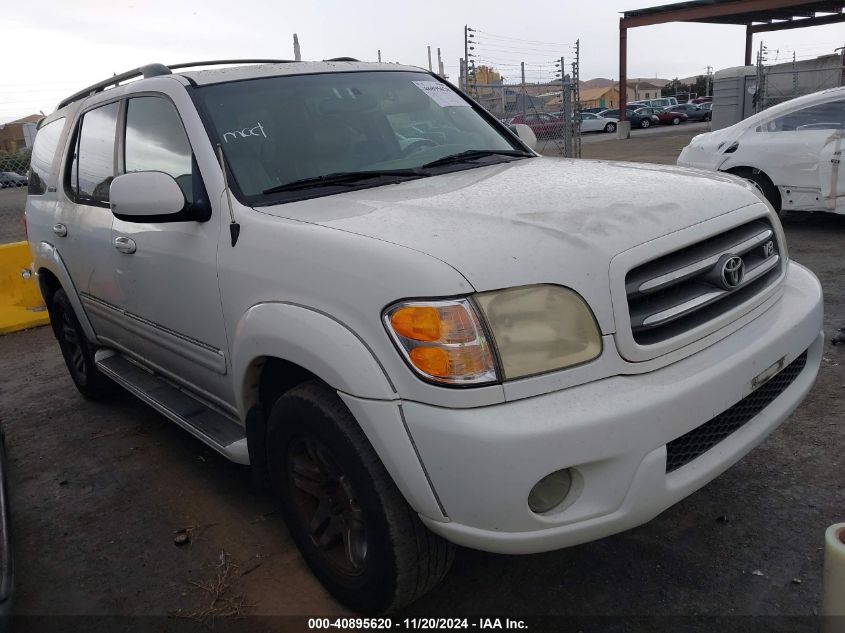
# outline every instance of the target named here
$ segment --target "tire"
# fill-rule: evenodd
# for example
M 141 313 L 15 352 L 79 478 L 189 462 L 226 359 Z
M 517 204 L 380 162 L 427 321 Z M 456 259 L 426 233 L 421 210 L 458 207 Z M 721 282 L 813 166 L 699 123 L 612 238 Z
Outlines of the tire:
M 291 389 L 275 402 L 268 417 L 267 454 L 271 483 L 292 536 L 309 567 L 326 588 L 338 601 L 352 609 L 369 614 L 391 612 L 409 604 L 438 584 L 447 574 L 454 556 L 454 546 L 426 529 L 416 514 L 405 501 L 352 415 L 334 391 L 319 380 L 312 380 Z
M 116 385 L 97 368 L 94 359 L 95 349 L 87 339 L 64 289 L 59 289 L 53 295 L 50 312 L 51 325 L 72 380 L 80 393 L 87 398 L 94 400 L 102 399 L 114 392 Z
M 616 124 L 611 122 L 612 123 L 608 123 L 603 130 L 607 133 L 611 133 L 615 132 L 617 128 Z
M 779 190 L 777 188 L 766 174 L 758 169 L 743 169 L 732 172 L 747 180 L 759 190 L 770 203 L 779 216 L 783 217 L 787 214 L 781 208 L 782 202 Z
M 681 121 L 680 118 L 676 117 L 674 117 L 673 119 L 672 117 L 671 124 L 674 125 L 679 125 Z
M 651 123 L 649 119 L 643 119 L 640 124 L 640 129 L 645 129 L 650 127 Z

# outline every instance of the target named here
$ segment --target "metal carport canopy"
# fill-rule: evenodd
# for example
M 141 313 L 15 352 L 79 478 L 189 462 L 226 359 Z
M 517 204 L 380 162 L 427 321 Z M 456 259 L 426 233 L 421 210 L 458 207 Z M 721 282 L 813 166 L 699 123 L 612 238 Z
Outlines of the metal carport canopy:
M 637 27 L 674 22 L 692 22 L 718 24 L 746 25 L 745 65 L 750 65 L 752 40 L 754 33 L 832 24 L 845 21 L 845 0 L 690 0 L 690 1 L 626 11 L 620 19 L 620 46 L 619 50 L 620 120 L 625 120 L 627 100 L 627 29 Z

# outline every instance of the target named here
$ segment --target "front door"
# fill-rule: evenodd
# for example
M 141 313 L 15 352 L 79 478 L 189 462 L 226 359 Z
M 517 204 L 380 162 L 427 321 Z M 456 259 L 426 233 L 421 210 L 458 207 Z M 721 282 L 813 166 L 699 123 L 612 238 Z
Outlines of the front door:
M 227 343 L 217 276 L 217 255 L 220 226 L 220 215 L 214 212 L 208 221 L 137 223 L 115 219 L 112 226 L 112 239 L 121 244 L 119 271 L 131 282 L 131 293 L 127 306 L 136 341 L 132 351 L 147 364 L 174 380 L 225 406 L 230 398 L 218 396 L 229 392 L 227 369 Z M 119 172 L 160 171 L 172 176 L 180 186 L 189 205 L 210 205 L 183 123 L 173 102 L 164 95 L 130 97 L 126 102 L 125 133 L 119 153 Z

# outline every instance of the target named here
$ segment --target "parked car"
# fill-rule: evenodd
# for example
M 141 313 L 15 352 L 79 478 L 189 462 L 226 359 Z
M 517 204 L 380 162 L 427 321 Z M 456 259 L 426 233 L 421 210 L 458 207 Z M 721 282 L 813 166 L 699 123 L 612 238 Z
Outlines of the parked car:
M 845 169 L 840 169 L 841 140 L 845 130 L 845 87 L 839 87 L 796 98 L 771 107 L 731 126 L 694 137 L 682 151 L 677 161 L 679 165 L 732 173 L 752 182 L 777 211 L 826 211 L 845 214 Z
M 712 116 L 713 105 L 713 101 L 708 101 L 710 102 L 705 102 L 698 104 L 697 105 L 702 109 L 704 109 L 710 111 Z
M 22 187 L 27 185 L 27 178 L 14 172 L 6 171 L 0 173 L 0 188 L 7 188 Z
M 710 96 L 703 96 L 701 97 L 697 97 L 690 100 L 690 103 L 701 105 L 708 103 L 712 103 L 714 97 Z
M 616 131 L 617 125 L 617 119 L 609 118 L 592 113 L 582 112 L 580 114 L 582 132 L 603 132 L 612 133 Z
M 515 116 L 508 120 L 508 125 L 523 124 L 528 125 L 535 134 L 538 139 L 544 139 L 557 138 L 563 135 L 564 124 L 561 119 L 548 113 L 526 113 L 528 114 Z
M 646 107 L 639 110 L 642 114 L 650 114 L 656 117 L 661 124 L 668 125 L 677 125 L 688 120 L 687 115 L 681 112 L 673 112 L 658 108 Z
M 67 98 L 41 122 L 32 155 L 33 182 L 25 207 L 33 265 L 70 378 L 85 398 L 102 398 L 119 384 L 228 459 L 250 466 L 257 483 L 270 485 L 303 558 L 331 594 L 350 608 L 369 613 L 399 609 L 435 586 L 449 570 L 455 544 L 493 552 L 523 554 L 572 546 L 645 523 L 722 473 L 778 427 L 811 389 L 823 349 L 821 288 L 813 273 L 790 260 L 781 223 L 751 185 L 731 176 L 702 174 L 671 167 L 545 158 L 508 129 L 437 75 L 412 66 L 344 61 L 228 65 L 225 70 L 151 65 L 106 79 Z
M 632 128 L 646 128 L 659 123 L 659 118 L 655 115 L 646 112 L 641 108 L 636 110 L 626 109 L 626 118 L 630 123 Z M 598 116 L 609 119 L 618 119 L 620 113 L 619 109 L 603 110 Z
M 664 109 L 667 112 L 683 113 L 690 121 L 710 121 L 712 113 L 709 109 L 702 108 L 697 105 L 688 103 L 675 106 L 670 106 Z

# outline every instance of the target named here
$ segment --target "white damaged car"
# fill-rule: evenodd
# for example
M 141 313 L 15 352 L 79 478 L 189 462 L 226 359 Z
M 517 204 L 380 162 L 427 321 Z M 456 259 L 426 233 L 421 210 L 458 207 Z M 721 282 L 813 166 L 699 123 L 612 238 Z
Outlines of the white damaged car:
M 840 163 L 845 129 L 845 86 L 796 98 L 777 105 L 724 129 L 696 136 L 682 151 L 677 161 L 677 165 L 733 173 L 755 184 L 777 211 L 824 211 L 845 214 L 845 172 Z

